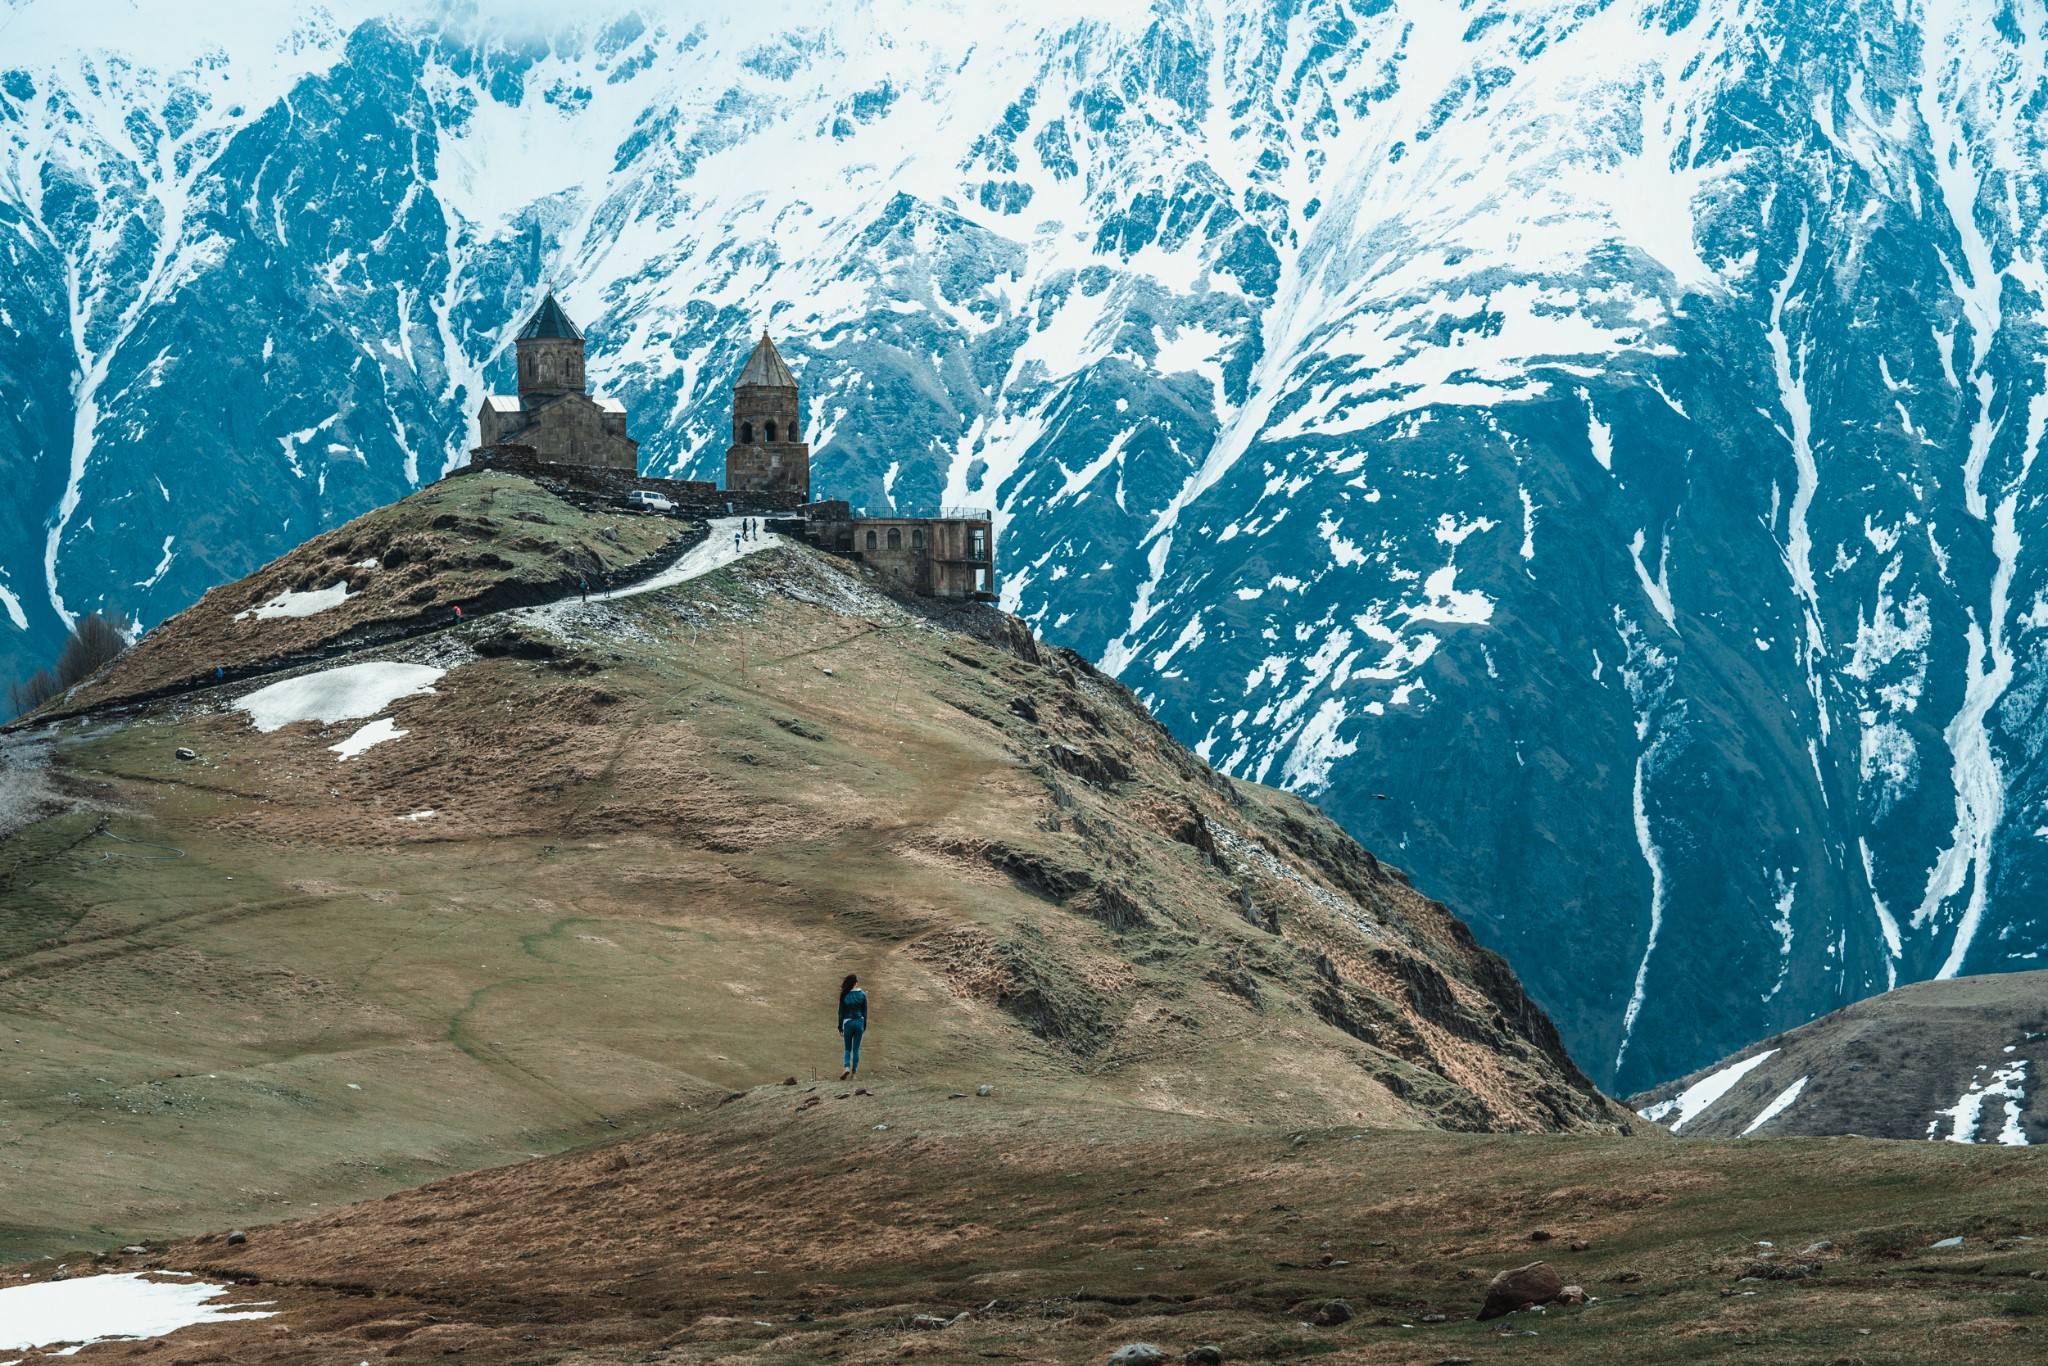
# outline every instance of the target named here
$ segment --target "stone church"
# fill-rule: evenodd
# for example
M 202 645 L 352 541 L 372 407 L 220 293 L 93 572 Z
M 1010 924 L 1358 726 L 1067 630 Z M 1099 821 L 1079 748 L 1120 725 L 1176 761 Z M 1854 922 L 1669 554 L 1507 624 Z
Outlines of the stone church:
M 940 598 L 995 601 L 995 521 L 991 510 L 975 508 L 901 509 L 873 518 L 843 499 L 813 498 L 809 445 L 803 440 L 799 383 L 764 330 L 735 381 L 724 485 L 644 476 L 638 469 L 639 443 L 627 436 L 624 403 L 586 391 L 584 337 L 550 293 L 516 338 L 518 394 L 487 397 L 478 416 L 481 443 L 472 454 L 473 467 L 499 466 L 534 473 L 619 499 L 650 491 L 699 516 L 766 516 L 771 528 L 795 534 L 819 548 L 862 562 L 914 592 Z
M 510 444 L 530 448 L 541 461 L 638 472 L 638 443 L 626 435 L 627 414 L 624 404 L 616 399 L 587 393 L 584 336 L 550 292 L 516 338 L 517 396 L 487 396 L 478 415 L 482 447 Z

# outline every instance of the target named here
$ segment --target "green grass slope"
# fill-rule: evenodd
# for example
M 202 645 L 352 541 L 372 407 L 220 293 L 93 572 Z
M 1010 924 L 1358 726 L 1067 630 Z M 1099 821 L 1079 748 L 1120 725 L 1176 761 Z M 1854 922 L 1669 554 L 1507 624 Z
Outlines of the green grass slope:
M 445 675 L 379 713 L 406 733 L 346 760 L 333 750 L 363 719 L 258 732 L 233 704 L 272 677 L 197 688 L 15 732 L 2 755 L 19 780 L 0 859 L 0 1253 L 20 1255 L 276 1219 L 692 1113 L 761 1083 L 837 1073 L 832 988 L 855 970 L 874 992 L 868 1075 L 943 1092 L 988 1083 L 1211 1123 L 1611 1132 L 1634 1119 L 1588 1087 L 1501 961 L 1308 806 L 1284 793 L 1225 781 L 1168 738 L 1124 690 L 985 607 L 946 613 L 889 598 L 853 566 L 788 545 L 679 586 L 610 602 L 540 605 L 358 652 L 293 674 L 373 660 L 432 664 Z M 410 561 L 476 567 L 470 515 L 491 499 L 500 528 L 589 550 L 590 520 L 522 480 L 459 478 L 300 551 L 330 559 L 404 541 Z M 283 584 L 320 586 L 324 571 L 269 574 L 155 633 L 95 684 L 109 700 L 153 690 L 227 649 L 237 613 Z M 346 643 L 348 622 L 319 615 L 280 624 Z M 622 563 L 674 530 L 651 525 Z

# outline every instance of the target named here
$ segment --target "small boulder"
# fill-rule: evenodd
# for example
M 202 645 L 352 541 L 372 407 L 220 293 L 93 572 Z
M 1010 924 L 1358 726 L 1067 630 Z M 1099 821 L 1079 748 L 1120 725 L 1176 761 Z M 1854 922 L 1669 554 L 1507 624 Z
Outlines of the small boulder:
M 247 1243 L 248 1236 L 245 1231 L 237 1229 L 229 1232 L 226 1240 L 229 1245 L 242 1245 Z
M 1205 1344 L 1190 1349 L 1183 1357 L 1184 1366 L 1221 1366 L 1224 1360 L 1221 1348 L 1212 1344 Z
M 1472 1358 L 1460 1355 L 1453 1355 L 1437 1359 L 1431 1366 L 1471 1366 Z
M 196 751 L 187 747 L 178 747 L 175 751 L 175 757 L 182 761 L 194 761 L 199 757 Z
M 1553 1303 L 1564 1305 L 1584 1305 L 1591 1302 L 1592 1297 L 1578 1285 L 1565 1285 Z
M 1553 1301 L 1564 1289 L 1562 1278 L 1543 1261 L 1500 1272 L 1489 1282 L 1478 1318 L 1484 1321 Z
M 1962 1246 L 1965 1240 L 1959 1236 L 1954 1236 L 1937 1241 L 1928 1246 L 1932 1249 L 1944 1249 Z
M 787 1077 L 781 1084 L 786 1087 L 792 1087 L 798 1084 L 798 1079 L 793 1076 Z
M 1165 1351 L 1150 1343 L 1139 1342 L 1128 1344 L 1114 1352 L 1108 1359 L 1109 1366 L 1164 1366 L 1170 1359 Z
M 1803 1255 L 1809 1256 L 1834 1250 L 1835 1245 L 1830 1240 L 1822 1240 L 1809 1244 L 1803 1251 Z
M 1554 1236 L 1552 1232 L 1546 1229 L 1538 1229 L 1531 1232 L 1528 1239 L 1533 1242 L 1543 1242 L 1550 1241 Z
M 946 1328 L 950 1321 L 946 1318 L 929 1314 L 918 1314 L 911 1319 L 910 1326 L 914 1329 L 922 1331 L 934 1331 Z
M 1347 1302 L 1340 1300 L 1331 1300 L 1320 1305 L 1311 1314 L 1311 1321 L 1322 1326 L 1335 1326 L 1349 1321 L 1356 1316 L 1355 1310 Z
M 989 1097 L 993 1095 L 994 1091 L 994 1086 L 987 1084 L 983 1084 L 977 1087 L 976 1095 L 980 1097 Z
M 1580 1238 L 1574 1238 L 1569 1245 L 1569 1250 L 1575 1253 L 1583 1252 L 1589 1249 L 1590 1245 L 1587 1240 Z

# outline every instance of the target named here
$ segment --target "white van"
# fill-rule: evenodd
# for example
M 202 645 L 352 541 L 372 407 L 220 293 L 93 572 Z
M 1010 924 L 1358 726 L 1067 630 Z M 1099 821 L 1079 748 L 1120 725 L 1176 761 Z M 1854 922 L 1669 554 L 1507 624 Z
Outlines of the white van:
M 657 493 L 647 490 L 634 490 L 627 498 L 627 503 L 632 506 L 662 512 L 674 511 L 676 506 L 672 501 Z

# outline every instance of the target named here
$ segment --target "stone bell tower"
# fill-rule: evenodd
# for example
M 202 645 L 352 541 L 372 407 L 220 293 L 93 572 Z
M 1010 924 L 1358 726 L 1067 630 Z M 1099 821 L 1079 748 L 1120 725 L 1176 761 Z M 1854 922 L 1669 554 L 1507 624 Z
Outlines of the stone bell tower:
M 801 438 L 798 384 L 765 331 L 734 385 L 733 438 L 726 456 L 726 488 L 737 491 L 794 493 L 806 503 L 810 497 L 809 447 Z

